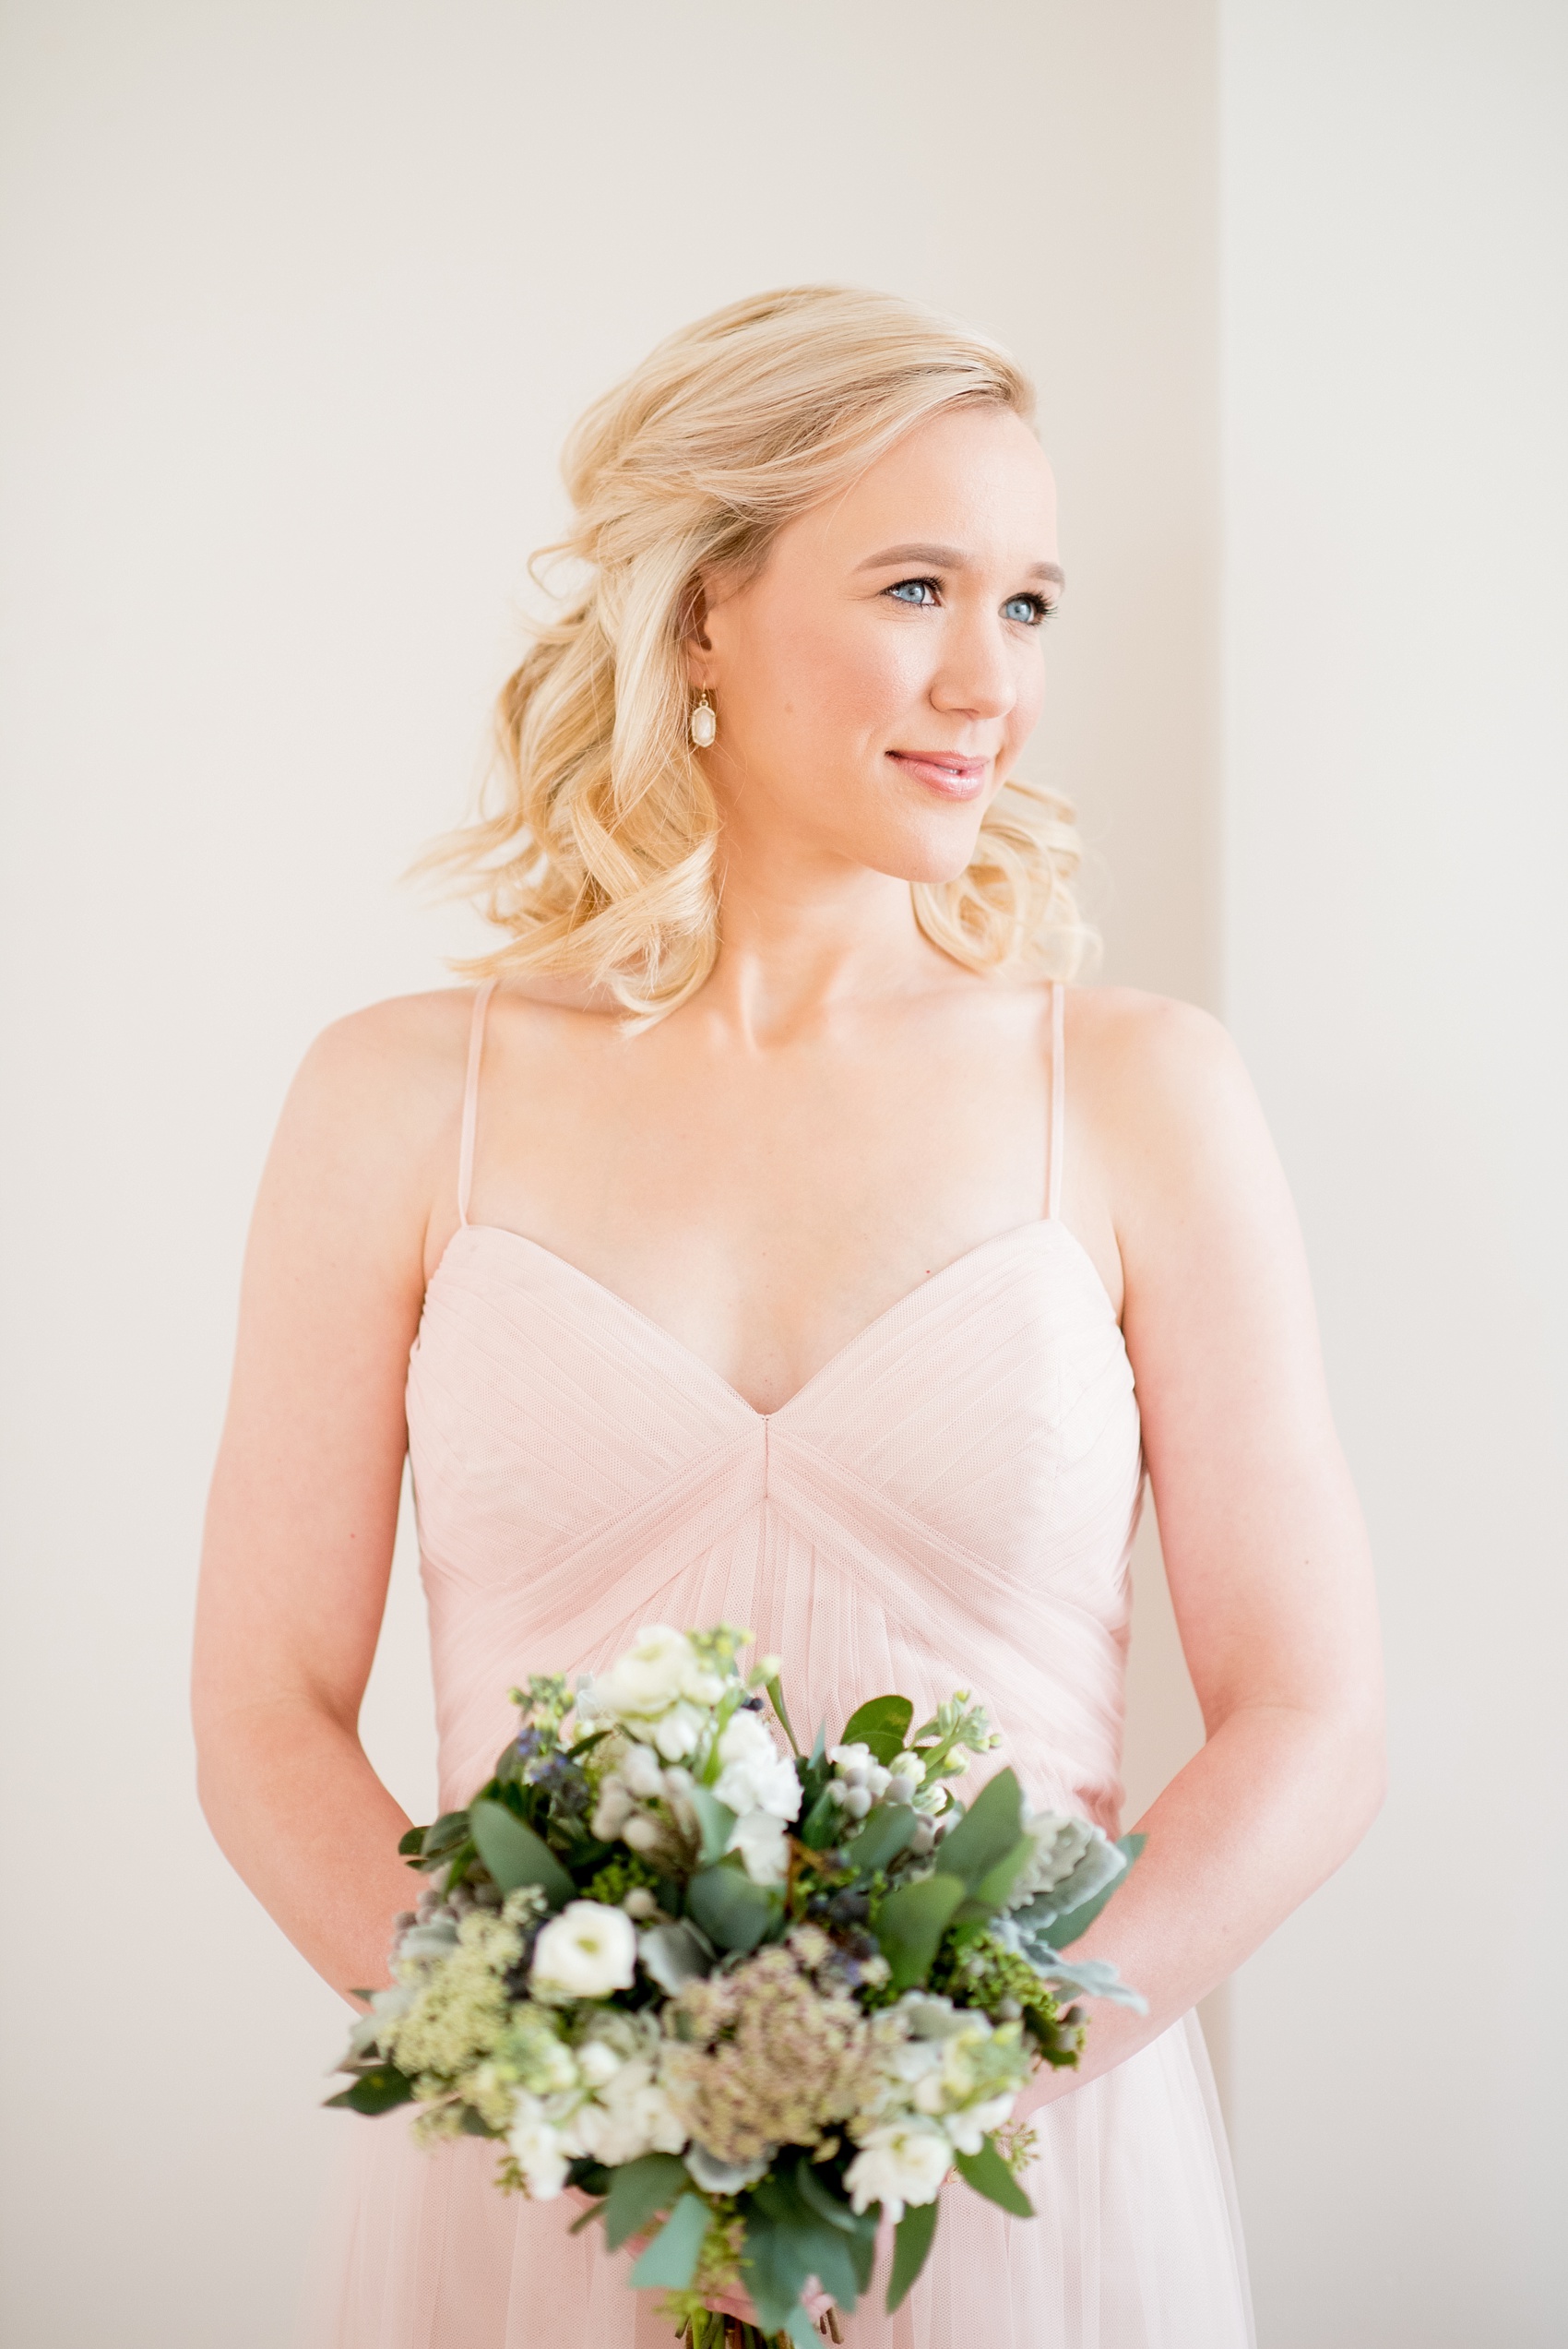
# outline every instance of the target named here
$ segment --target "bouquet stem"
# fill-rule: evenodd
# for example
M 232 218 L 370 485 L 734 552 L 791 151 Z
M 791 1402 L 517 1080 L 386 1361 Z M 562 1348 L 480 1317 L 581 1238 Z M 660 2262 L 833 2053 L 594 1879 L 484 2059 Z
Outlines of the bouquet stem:
M 733 2316 L 717 2311 L 707 2311 L 686 2319 L 676 2339 L 690 2349 L 793 2349 L 787 2333 L 765 2334 L 758 2328 Z M 826 2341 L 838 2345 L 844 2339 L 836 2309 L 829 2308 L 818 2321 L 817 2329 Z

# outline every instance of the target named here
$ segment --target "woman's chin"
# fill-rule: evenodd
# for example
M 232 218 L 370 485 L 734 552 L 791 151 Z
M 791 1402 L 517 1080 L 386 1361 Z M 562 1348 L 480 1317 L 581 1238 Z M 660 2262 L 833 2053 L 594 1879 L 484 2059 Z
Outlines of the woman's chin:
M 943 885 L 959 879 L 972 859 L 980 829 L 980 810 L 953 811 L 949 817 L 900 828 L 897 833 L 866 844 L 862 861 L 873 869 L 913 884 Z

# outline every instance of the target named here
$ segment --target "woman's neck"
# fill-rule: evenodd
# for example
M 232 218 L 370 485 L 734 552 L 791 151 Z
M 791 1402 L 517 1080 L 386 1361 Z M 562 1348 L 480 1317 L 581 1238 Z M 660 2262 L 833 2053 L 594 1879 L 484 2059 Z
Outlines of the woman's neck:
M 860 1004 L 922 990 L 946 961 L 923 936 L 915 920 L 909 881 L 836 860 L 785 853 L 773 856 L 728 854 L 721 868 L 719 955 L 700 998 L 706 1015 L 723 1020 L 745 1043 L 764 1047 L 802 1039 L 852 1002 Z

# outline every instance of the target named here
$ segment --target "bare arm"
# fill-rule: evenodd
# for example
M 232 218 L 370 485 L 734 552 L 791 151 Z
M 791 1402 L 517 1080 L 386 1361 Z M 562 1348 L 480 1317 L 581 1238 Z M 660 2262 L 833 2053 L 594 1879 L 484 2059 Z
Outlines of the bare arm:
M 423 1297 L 425 1235 L 437 1181 L 452 1181 L 462 1056 L 463 999 L 437 996 L 380 1007 L 328 1031 L 307 1056 L 289 1097 L 262 1182 L 245 1262 L 233 1387 L 209 1502 L 198 1601 L 193 1684 L 200 1799 L 214 1833 L 239 1872 L 311 1964 L 339 1989 L 383 1985 L 392 1924 L 415 1882 L 395 1853 L 408 1819 L 369 1766 L 356 1727 L 384 1611 L 405 1452 L 404 1377 Z
M 1111 1956 L 1150 2001 L 1146 2019 L 1099 2006 L 1082 2069 L 1040 2083 L 1028 2101 L 1038 2105 L 1118 2063 L 1218 1985 L 1348 1855 L 1375 1814 L 1383 1790 L 1381 1663 L 1371 1570 L 1363 1523 L 1331 1421 L 1302 1244 L 1286 1184 L 1240 1058 L 1216 1022 L 1179 1006 L 1111 998 L 1084 1008 L 1096 1029 L 1070 1062 L 1081 1085 L 1087 1158 L 1111 1212 L 1125 1280 L 1124 1331 L 1137 1382 L 1146 1450 L 1176 1618 L 1206 1725 L 1206 1744 L 1137 1824 L 1149 1841 L 1134 1876 L 1073 1954 Z

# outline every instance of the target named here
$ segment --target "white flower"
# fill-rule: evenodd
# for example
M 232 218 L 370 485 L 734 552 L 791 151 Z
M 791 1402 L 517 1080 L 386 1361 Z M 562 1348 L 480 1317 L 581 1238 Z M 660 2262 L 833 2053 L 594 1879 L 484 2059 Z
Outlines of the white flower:
M 725 2163 L 712 2153 L 704 2146 L 695 2140 L 686 2150 L 684 2158 L 686 2169 L 696 2184 L 708 2193 L 728 2195 L 738 2193 L 759 2180 L 766 2173 L 778 2149 L 770 2146 L 746 2164 Z
M 643 1800 L 655 1798 L 663 1792 L 663 1776 L 657 1757 L 647 1745 L 631 1741 L 618 1762 L 617 1775 L 633 1795 Z
M 655 1721 L 681 1698 L 709 1708 L 718 1702 L 724 1687 L 720 1677 L 703 1663 L 686 1634 L 664 1626 L 648 1626 L 640 1630 L 633 1645 L 593 1687 L 594 1708 L 626 1721 Z
M 945 2040 L 956 2036 L 971 2027 L 973 2017 L 969 2011 L 956 2009 L 948 1996 L 911 1990 L 899 2002 L 897 2010 L 913 2037 L 922 2040 Z
M 530 2198 L 539 2201 L 555 2199 L 564 2189 L 569 2162 L 558 2132 L 547 2120 L 536 2097 L 520 2095 L 508 2137 L 509 2147 L 525 2177 Z
M 635 1808 L 632 1793 L 620 1775 L 611 1774 L 601 1782 L 590 1824 L 594 1835 L 603 1842 L 610 1842 L 620 1837 Z
M 866 1793 L 872 1801 L 877 1800 L 887 1791 L 890 1782 L 890 1772 L 877 1762 L 867 1746 L 858 1742 L 831 1748 L 828 1757 L 849 1790 Z M 856 1809 L 855 1816 L 864 1816 L 864 1809 Z
M 771 1813 L 761 1809 L 750 1811 L 737 1819 L 726 1848 L 740 1853 L 746 1876 L 758 1885 L 776 1885 L 785 1882 L 788 1872 L 788 1842 L 784 1821 Z
M 564 2142 L 574 2152 L 590 2156 L 613 2168 L 653 2152 L 679 2153 L 686 2143 L 686 2128 L 657 2077 L 654 2062 L 643 2056 L 620 2063 L 592 2102 L 580 2106 L 563 2133 Z
M 793 1820 L 799 1814 L 802 1790 L 792 1761 L 780 1752 L 759 1714 L 744 1709 L 736 1712 L 719 1737 L 718 1755 L 723 1770 L 713 1790 L 718 1799 L 739 1815 L 762 1810 L 781 1820 Z
M 535 1944 L 530 1980 L 536 1994 L 570 1998 L 598 1998 L 632 1985 L 636 1972 L 636 1937 L 633 1923 L 620 1909 L 591 1901 L 573 1901 L 541 1930 Z
M 707 1717 L 695 1705 L 683 1700 L 674 1704 L 651 1723 L 649 1734 L 659 1752 L 667 1762 L 679 1762 L 695 1751 L 706 1726 Z
M 593 2037 L 586 2042 L 577 2052 L 577 2065 L 583 2080 L 594 2090 L 602 2089 L 623 2067 L 626 2057 L 605 2040 Z
M 908 2205 L 926 2204 L 935 2200 L 953 2160 L 947 2136 L 934 2121 L 911 2116 L 885 2123 L 868 2134 L 844 2176 L 856 2214 L 861 2214 L 873 2201 L 881 2203 L 884 2219 L 896 2226 Z
M 946 2132 L 956 2152 L 968 2155 L 978 2154 L 987 2135 L 1005 2123 L 1011 2116 L 1016 2098 L 1016 2092 L 1009 2091 L 943 2116 Z

